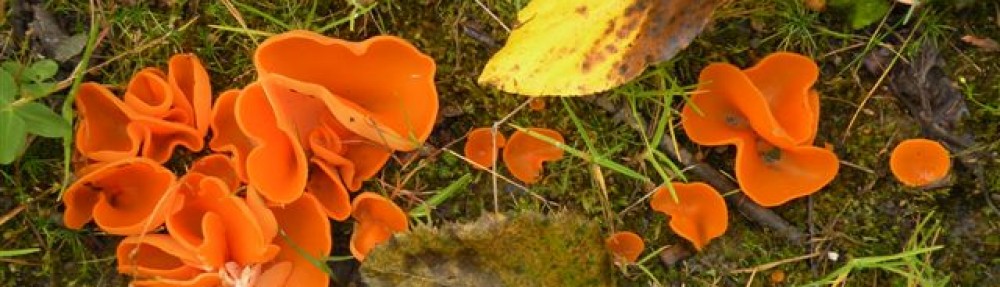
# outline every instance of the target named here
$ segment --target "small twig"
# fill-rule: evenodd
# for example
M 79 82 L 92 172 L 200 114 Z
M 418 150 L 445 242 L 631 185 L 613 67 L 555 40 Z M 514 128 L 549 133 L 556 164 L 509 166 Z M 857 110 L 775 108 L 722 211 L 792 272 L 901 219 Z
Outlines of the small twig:
M 511 29 L 495 14 L 484 4 L 479 0 L 475 0 L 476 3 L 492 18 L 506 31 L 509 33 L 511 32 Z
M 495 170 L 488 169 L 450 149 L 443 149 L 444 151 L 465 161 L 469 164 L 479 168 L 483 169 L 492 174 L 495 179 L 499 178 L 516 187 L 520 189 L 535 198 L 541 201 L 545 204 L 550 207 L 554 206 L 556 207 L 561 206 L 554 202 L 550 201 L 538 194 L 532 191 L 526 187 L 506 177 L 495 172 Z M 496 189 L 494 186 L 494 199 L 497 199 Z
M 491 129 L 492 146 L 494 151 L 497 151 L 496 142 L 496 135 L 499 131 L 499 127 L 520 111 L 530 104 L 533 99 L 530 98 L 524 102 L 498 121 L 493 122 Z M 499 201 L 498 194 L 499 194 L 497 178 L 499 174 L 496 169 L 496 163 L 488 169 L 493 176 L 492 180 L 493 198 L 494 212 L 499 214 Z M 472 161 L 461 157 L 468 162 L 475 164 Z M 503 178 L 507 181 L 513 183 L 510 179 Z M 523 187 L 521 188 L 526 190 L 528 189 Z M 497 159 L 494 156 L 494 161 Z
M 1 216 L 0 217 L 0 226 L 1 226 L 14 217 L 26 209 L 26 206 L 22 204 Z
M 749 268 L 739 269 L 730 272 L 734 274 L 745 273 L 754 273 L 771 269 L 781 265 L 787 264 L 810 259 L 818 257 L 823 255 L 823 253 L 819 252 L 803 255 L 791 258 L 784 259 L 764 264 Z

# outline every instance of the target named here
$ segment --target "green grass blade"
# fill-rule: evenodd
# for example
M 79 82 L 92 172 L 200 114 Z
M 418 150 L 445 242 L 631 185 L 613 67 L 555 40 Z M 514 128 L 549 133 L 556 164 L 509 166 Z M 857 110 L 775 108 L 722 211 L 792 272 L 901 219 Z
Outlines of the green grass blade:
M 5 250 L 0 250 L 0 258 L 12 257 L 25 255 L 35 253 L 40 251 L 40 249 L 38 248 L 25 248 L 27 249 Z
M 430 214 L 430 210 L 458 194 L 459 192 L 464 191 L 473 180 L 472 174 L 466 174 L 457 180 L 438 192 L 433 196 L 409 212 L 409 217 L 423 217 Z

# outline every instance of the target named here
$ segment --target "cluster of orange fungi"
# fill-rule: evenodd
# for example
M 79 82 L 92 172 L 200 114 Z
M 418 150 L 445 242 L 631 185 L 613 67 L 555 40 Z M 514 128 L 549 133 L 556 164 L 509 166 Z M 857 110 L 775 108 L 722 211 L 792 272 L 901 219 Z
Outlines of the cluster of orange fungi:
M 435 62 L 404 40 L 384 35 L 361 42 L 349 42 L 304 31 L 293 31 L 270 37 L 258 47 L 253 57 L 258 79 L 245 87 L 220 93 L 213 103 L 209 75 L 196 56 L 188 54 L 172 56 L 166 72 L 146 67 L 134 76 L 120 98 L 99 83 L 84 83 L 75 98 L 80 120 L 75 143 L 83 165 L 77 171 L 78 178 L 65 194 L 65 225 L 78 230 L 91 220 L 106 233 L 127 236 L 117 248 L 119 272 L 132 276 L 134 286 L 327 286 L 329 279 L 319 267 L 332 250 L 330 219 L 340 221 L 355 218 L 349 251 L 361 261 L 370 249 L 396 233 L 408 230 L 407 215 L 389 199 L 375 193 L 361 192 L 351 200 L 350 192 L 359 191 L 363 182 L 376 174 L 395 151 L 414 151 L 430 134 L 439 106 L 434 82 Z M 180 177 L 164 166 L 179 146 L 201 156 Z M 209 151 L 204 151 L 204 139 L 210 134 Z
M 728 63 L 712 63 L 701 71 L 697 90 L 682 110 L 681 121 L 686 134 L 694 142 L 705 146 L 736 145 L 735 174 L 741 191 L 758 204 L 769 207 L 781 205 L 791 200 L 812 194 L 831 182 L 838 172 L 839 162 L 833 151 L 812 146 L 818 127 L 820 106 L 818 93 L 811 89 L 819 74 L 818 65 L 808 57 L 793 53 L 779 52 L 768 55 L 754 67 L 744 70 Z
M 563 150 L 547 141 L 535 137 L 542 136 L 559 143 L 566 142 L 558 131 L 542 128 L 529 128 L 525 130 L 538 135 L 534 136 L 525 131 L 515 131 L 508 140 L 500 133 L 494 134 L 491 128 L 475 128 L 468 133 L 464 150 L 465 157 L 474 163 L 474 167 L 481 169 L 490 169 L 496 161 L 499 149 L 503 148 L 503 160 L 509 172 L 516 178 L 531 185 L 541 179 L 541 173 L 545 162 L 560 160 L 563 156 Z
M 819 70 L 815 62 L 799 54 L 779 52 L 767 56 L 755 66 L 745 70 L 726 63 L 712 63 L 701 71 L 697 90 L 682 109 L 681 123 L 689 138 L 697 144 L 709 146 L 736 145 L 735 173 L 740 188 L 750 199 L 763 206 L 772 207 L 814 193 L 832 181 L 839 169 L 839 161 L 832 151 L 811 145 L 817 133 L 819 118 L 819 94 L 811 88 L 818 78 Z M 699 182 L 687 184 L 675 183 L 657 188 L 651 200 L 651 207 L 670 216 L 669 225 L 677 234 L 691 242 L 699 251 L 714 238 L 721 236 L 728 228 L 728 214 L 724 200 L 713 187 Z

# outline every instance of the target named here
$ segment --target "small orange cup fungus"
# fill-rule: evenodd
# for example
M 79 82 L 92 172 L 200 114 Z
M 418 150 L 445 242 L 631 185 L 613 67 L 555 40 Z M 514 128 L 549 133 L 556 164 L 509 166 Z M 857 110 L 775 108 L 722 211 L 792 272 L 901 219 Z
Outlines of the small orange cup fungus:
M 557 160 L 562 158 L 564 151 L 558 147 L 548 142 L 521 131 L 516 131 L 511 136 L 504 147 L 503 160 L 508 169 L 513 176 L 524 182 L 529 184 L 537 182 L 540 178 L 544 162 Z M 565 141 L 561 135 L 557 131 L 541 128 L 528 128 L 527 130 L 550 139 L 559 143 L 564 143 Z
M 403 232 L 409 229 L 407 218 L 406 214 L 392 201 L 375 193 L 363 192 L 354 199 L 352 206 L 352 216 L 356 221 L 350 243 L 350 251 L 357 260 L 363 261 L 371 249 L 389 239 L 393 233 Z
M 789 148 L 780 148 L 772 145 L 760 138 L 738 143 L 735 167 L 736 177 L 743 192 L 755 202 L 763 206 L 769 207 L 781 205 L 791 200 L 809 195 L 818 191 L 832 181 L 836 176 L 839 170 L 839 161 L 834 153 L 830 150 L 813 146 L 800 146 Z
M 940 181 L 948 175 L 951 165 L 950 153 L 946 148 L 936 141 L 925 139 L 907 139 L 898 144 L 893 150 L 890 157 L 890 169 L 894 176 L 906 186 L 915 187 L 926 186 Z
M 473 165 L 476 169 L 488 169 L 493 166 L 497 159 L 498 150 L 506 145 L 506 138 L 497 131 L 495 138 L 492 132 L 493 128 L 477 128 L 472 130 L 467 134 L 466 143 L 464 147 L 464 156 L 479 166 Z
M 634 232 L 628 231 L 620 231 L 609 236 L 605 241 L 606 248 L 614 255 L 615 261 L 620 264 L 627 263 L 635 263 L 645 247 L 645 245 L 642 238 Z
M 254 55 L 254 64 L 262 78 L 272 74 L 278 74 L 296 81 L 317 85 L 325 89 L 327 95 L 319 97 L 342 125 L 352 132 L 368 140 L 388 146 L 395 150 L 408 151 L 415 149 L 429 136 L 438 112 L 438 99 L 434 82 L 435 64 L 432 58 L 422 53 L 403 39 L 391 36 L 377 36 L 361 42 L 352 42 L 328 37 L 308 31 L 296 30 L 270 37 L 259 46 Z M 355 67 L 350 69 L 329 67 Z
M 687 184 L 675 182 L 671 184 L 680 202 L 675 202 L 667 186 L 658 187 L 651 199 L 651 207 L 655 210 L 664 213 L 670 217 L 669 225 L 674 232 L 691 242 L 698 251 L 702 250 L 711 240 L 724 234 L 728 227 L 728 212 L 723 198 L 714 188 L 704 183 L 699 182 Z
M 92 218 L 100 228 L 108 233 L 120 235 L 130 235 L 146 233 L 160 226 L 164 221 L 170 205 L 175 198 L 171 190 L 176 181 L 174 174 L 156 162 L 146 158 L 129 158 L 105 164 L 90 172 L 75 182 L 67 189 L 64 200 L 66 207 L 63 219 L 68 228 L 79 229 Z

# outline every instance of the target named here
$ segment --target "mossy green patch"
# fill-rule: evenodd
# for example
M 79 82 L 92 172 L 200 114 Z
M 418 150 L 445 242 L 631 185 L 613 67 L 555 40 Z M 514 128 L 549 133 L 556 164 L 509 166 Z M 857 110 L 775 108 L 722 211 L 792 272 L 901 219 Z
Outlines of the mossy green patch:
M 487 215 L 474 222 L 466 224 L 449 224 L 439 227 L 420 226 L 409 232 L 396 235 L 386 243 L 372 250 L 361 267 L 362 275 L 370 286 L 614 286 L 614 270 L 609 254 L 604 247 L 602 233 L 597 224 L 580 216 L 567 213 L 557 213 L 549 216 L 531 212 L 509 215 Z

